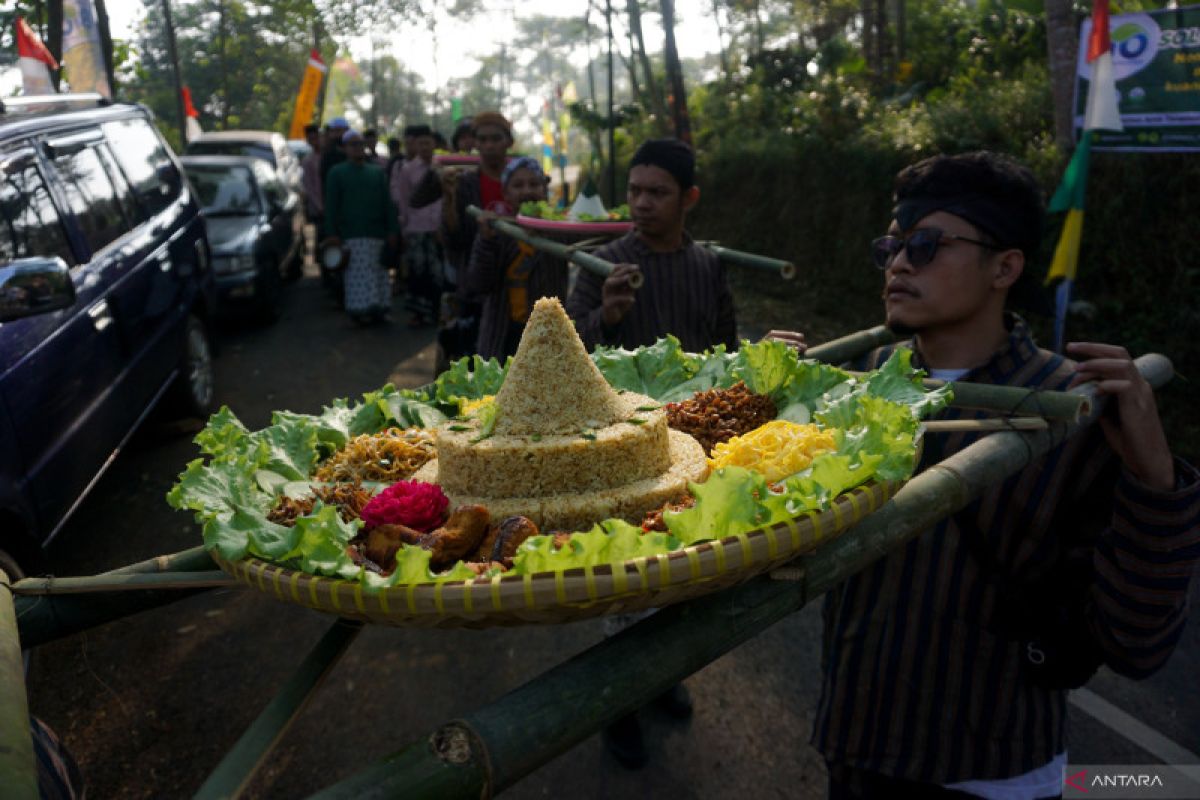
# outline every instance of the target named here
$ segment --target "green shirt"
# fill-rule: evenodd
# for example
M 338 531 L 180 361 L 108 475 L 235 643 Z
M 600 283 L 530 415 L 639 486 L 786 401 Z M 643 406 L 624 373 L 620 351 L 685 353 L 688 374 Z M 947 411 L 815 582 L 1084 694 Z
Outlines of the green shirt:
M 335 165 L 328 174 L 325 187 L 325 215 L 328 233 L 343 240 L 355 238 L 372 238 L 381 239 L 400 232 L 398 213 L 389 193 L 386 177 L 382 169 L 377 165 L 347 161 Z

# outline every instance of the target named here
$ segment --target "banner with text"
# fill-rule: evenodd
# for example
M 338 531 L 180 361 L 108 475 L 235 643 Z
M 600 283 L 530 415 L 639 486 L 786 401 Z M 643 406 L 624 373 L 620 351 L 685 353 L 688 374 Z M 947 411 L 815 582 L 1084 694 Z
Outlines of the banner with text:
M 63 35 L 62 39 L 63 59 L 67 79 L 72 92 L 96 92 L 107 98 L 112 97 L 101 48 L 97 16 L 92 0 L 63 0 Z
M 1111 44 L 1121 120 L 1125 129 L 1121 132 L 1095 131 L 1092 150 L 1167 151 L 1200 151 L 1200 4 L 1181 8 L 1110 16 Z M 1091 68 L 1085 57 L 1092 24 L 1089 18 L 1081 27 L 1074 109 L 1074 126 L 1077 139 L 1083 126 Z
M 304 139 L 304 127 L 311 122 L 317 99 L 323 79 L 328 69 L 314 48 L 310 54 L 297 98 L 293 117 L 288 135 L 289 139 Z

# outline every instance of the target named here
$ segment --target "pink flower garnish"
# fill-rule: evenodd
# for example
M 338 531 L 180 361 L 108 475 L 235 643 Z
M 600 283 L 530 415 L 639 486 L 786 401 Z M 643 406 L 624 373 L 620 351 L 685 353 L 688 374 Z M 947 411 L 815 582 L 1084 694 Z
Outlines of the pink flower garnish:
M 362 510 L 360 516 L 368 528 L 386 524 L 399 524 L 427 533 L 441 525 L 446 520 L 449 501 L 438 485 L 412 481 L 399 481 L 372 498 Z

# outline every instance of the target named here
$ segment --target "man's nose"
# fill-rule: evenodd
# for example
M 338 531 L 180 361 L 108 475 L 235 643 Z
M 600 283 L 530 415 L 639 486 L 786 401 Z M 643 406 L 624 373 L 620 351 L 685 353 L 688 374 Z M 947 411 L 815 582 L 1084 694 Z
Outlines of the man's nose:
M 896 273 L 912 273 L 915 269 L 908 259 L 906 248 L 902 247 L 899 251 L 892 256 L 886 269 L 886 274 L 890 275 Z

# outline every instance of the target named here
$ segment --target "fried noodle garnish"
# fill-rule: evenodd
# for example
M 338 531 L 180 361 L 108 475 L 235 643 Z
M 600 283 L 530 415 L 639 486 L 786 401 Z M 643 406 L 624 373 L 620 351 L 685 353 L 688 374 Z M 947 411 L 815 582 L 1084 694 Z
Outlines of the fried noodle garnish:
M 434 441 L 431 431 L 418 428 L 401 429 L 391 428 L 376 434 L 367 434 L 356 437 L 321 465 L 314 476 L 315 480 L 325 483 L 352 483 L 365 481 L 391 484 L 408 478 L 435 455 Z

